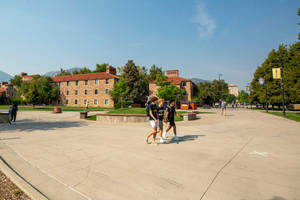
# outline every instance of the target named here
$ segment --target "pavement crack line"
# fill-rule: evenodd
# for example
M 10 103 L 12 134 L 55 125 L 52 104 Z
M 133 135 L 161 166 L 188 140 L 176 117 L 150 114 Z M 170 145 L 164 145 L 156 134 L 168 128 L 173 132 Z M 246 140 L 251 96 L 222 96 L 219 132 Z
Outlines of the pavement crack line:
M 238 155 L 239 153 L 243 151 L 246 146 L 252 141 L 254 137 L 252 137 L 231 157 L 232 158 L 228 160 L 220 169 L 216 174 L 204 192 L 201 197 L 200 200 L 202 200 L 214 182 L 217 178 L 219 174 L 223 171 L 223 169 L 229 165 Z

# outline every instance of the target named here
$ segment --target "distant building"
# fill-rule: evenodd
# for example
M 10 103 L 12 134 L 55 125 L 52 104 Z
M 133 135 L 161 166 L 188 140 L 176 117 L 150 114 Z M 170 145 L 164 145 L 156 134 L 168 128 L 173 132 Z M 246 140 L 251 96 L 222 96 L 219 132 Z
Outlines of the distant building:
M 186 92 L 186 94 L 183 100 L 186 101 L 191 101 L 192 97 L 193 97 L 194 93 L 195 84 L 189 79 L 179 77 L 179 70 L 168 70 L 166 71 L 167 81 L 185 90 Z M 156 81 L 153 81 L 149 83 L 149 95 L 152 96 L 154 95 L 157 96 L 157 92 L 159 88 L 159 86 L 157 86 Z
M 85 74 L 58 76 L 53 77 L 54 81 L 59 88 L 59 98 L 56 104 L 66 106 L 73 106 L 84 107 L 87 103 L 89 107 L 114 107 L 114 102 L 112 98 L 109 93 L 120 78 L 116 74 L 116 69 L 111 66 L 106 66 L 106 72 L 91 73 Z
M 8 98 L 12 98 L 16 97 L 17 91 L 15 87 L 11 84 L 7 82 L 3 82 L 1 83 L 0 92 L 0 96 L 6 97 Z
M 232 94 L 235 95 L 237 98 L 239 94 L 238 87 L 238 86 L 234 84 L 230 84 L 228 85 L 229 93 L 230 94 Z
M 40 75 L 39 74 L 29 75 L 27 73 L 23 72 L 21 74 L 22 81 L 26 81 L 24 82 L 29 81 L 30 81 L 35 77 L 40 77 Z

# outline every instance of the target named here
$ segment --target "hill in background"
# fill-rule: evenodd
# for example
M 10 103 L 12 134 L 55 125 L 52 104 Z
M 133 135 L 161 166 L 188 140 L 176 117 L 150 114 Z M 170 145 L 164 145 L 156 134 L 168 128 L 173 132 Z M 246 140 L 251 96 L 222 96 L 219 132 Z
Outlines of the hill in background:
M 198 78 L 192 78 L 191 80 L 196 84 L 198 84 L 202 82 L 212 82 L 210 80 L 206 80 Z
M 48 76 L 52 77 L 55 76 L 61 72 L 58 70 L 56 71 L 50 71 L 44 74 L 44 76 Z M 78 71 L 82 68 L 69 68 L 71 69 L 66 69 L 66 71 L 72 74 L 72 73 L 74 70 L 78 70 Z
M 9 82 L 10 79 L 14 77 L 13 76 L 7 73 L 0 70 L 0 82 Z

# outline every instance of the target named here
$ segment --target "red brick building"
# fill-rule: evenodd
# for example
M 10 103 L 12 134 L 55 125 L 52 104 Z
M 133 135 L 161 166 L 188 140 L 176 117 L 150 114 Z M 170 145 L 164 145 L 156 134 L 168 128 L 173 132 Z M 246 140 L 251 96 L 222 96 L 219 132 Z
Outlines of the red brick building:
M 116 69 L 108 65 L 105 72 L 92 73 L 84 74 L 73 75 L 57 76 L 53 77 L 54 82 L 56 83 L 59 88 L 59 98 L 56 104 L 58 105 L 71 106 L 75 106 L 84 107 L 87 103 L 91 107 L 113 107 L 114 103 L 109 93 L 110 90 L 114 87 L 115 83 L 119 80 L 119 76 L 116 75 Z
M 17 91 L 15 87 L 11 84 L 10 84 L 7 82 L 2 82 L 0 88 L 0 96 L 6 97 L 8 98 L 12 98 L 16 97 Z
M 185 90 L 186 92 L 186 96 L 181 100 L 187 101 L 191 101 L 192 97 L 193 97 L 194 93 L 195 84 L 189 79 L 179 77 L 179 70 L 168 70 L 166 71 L 167 81 Z M 149 95 L 152 96 L 154 95 L 157 96 L 157 92 L 159 88 L 160 87 L 156 85 L 156 81 L 154 81 L 149 83 Z

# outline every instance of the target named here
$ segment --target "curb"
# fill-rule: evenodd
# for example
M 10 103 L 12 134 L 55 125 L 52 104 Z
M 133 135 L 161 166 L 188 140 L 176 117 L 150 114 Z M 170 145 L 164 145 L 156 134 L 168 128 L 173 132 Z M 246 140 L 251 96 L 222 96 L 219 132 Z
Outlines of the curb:
M 0 169 L 11 181 L 27 195 L 33 200 L 49 200 L 47 197 L 32 185 L 17 172 L 4 160 L 2 156 L 0 156 Z

